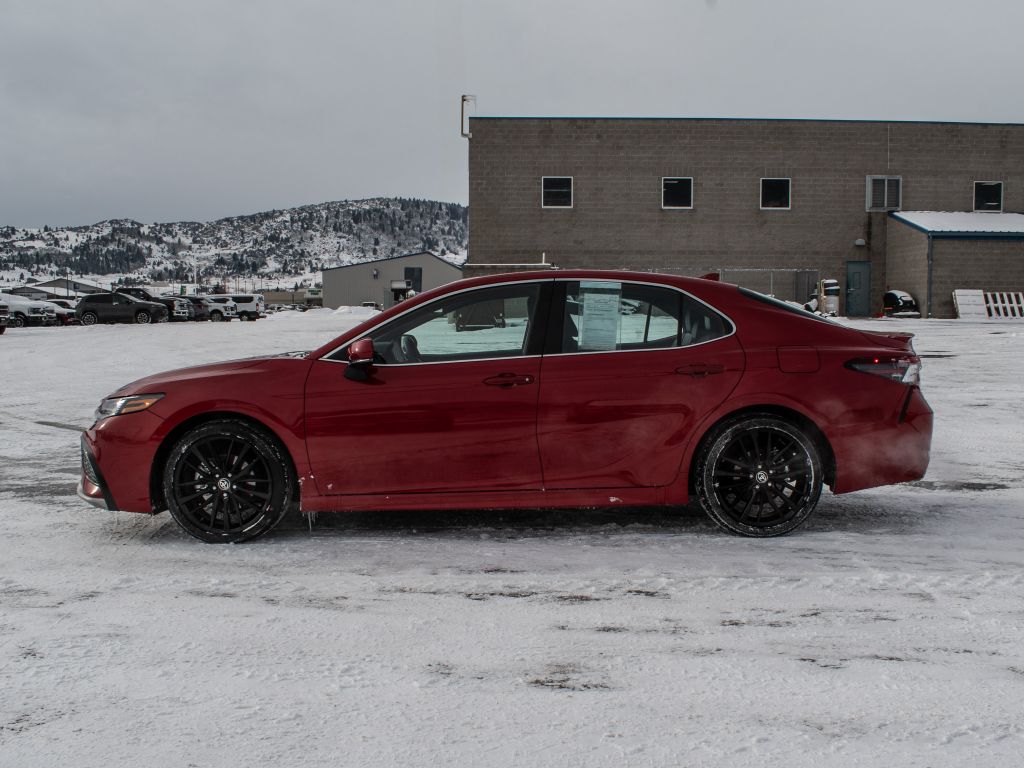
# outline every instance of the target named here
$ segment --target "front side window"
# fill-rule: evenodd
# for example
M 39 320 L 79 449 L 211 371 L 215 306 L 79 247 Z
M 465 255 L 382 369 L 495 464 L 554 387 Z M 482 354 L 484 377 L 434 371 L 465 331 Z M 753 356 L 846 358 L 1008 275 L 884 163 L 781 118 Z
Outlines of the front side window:
M 662 177 L 662 208 L 667 209 L 693 209 L 693 177 Z
M 772 209 L 787 210 L 791 208 L 791 180 L 787 178 L 761 178 L 761 186 L 760 205 L 761 209 Z
M 544 176 L 542 180 L 542 208 L 573 208 L 573 177 L 564 177 Z
M 1002 197 L 1003 187 L 1002 182 L 975 182 L 974 187 L 974 211 L 1002 211 Z
M 560 351 L 564 353 L 621 351 L 681 347 L 702 343 L 730 334 L 732 329 L 728 321 L 709 307 L 678 291 L 663 287 L 612 281 L 567 282 Z
M 395 320 L 371 333 L 377 363 L 384 365 L 437 362 L 451 362 L 525 355 L 540 292 L 540 283 L 524 283 L 469 291 L 440 299 Z

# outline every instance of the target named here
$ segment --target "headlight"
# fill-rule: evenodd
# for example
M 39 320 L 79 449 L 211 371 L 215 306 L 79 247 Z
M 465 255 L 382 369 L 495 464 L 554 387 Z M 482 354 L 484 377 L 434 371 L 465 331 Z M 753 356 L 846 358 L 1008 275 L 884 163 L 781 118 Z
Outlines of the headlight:
M 163 393 L 143 394 L 123 397 L 109 398 L 103 400 L 94 414 L 97 421 L 108 417 L 139 412 L 148 409 L 163 397 Z

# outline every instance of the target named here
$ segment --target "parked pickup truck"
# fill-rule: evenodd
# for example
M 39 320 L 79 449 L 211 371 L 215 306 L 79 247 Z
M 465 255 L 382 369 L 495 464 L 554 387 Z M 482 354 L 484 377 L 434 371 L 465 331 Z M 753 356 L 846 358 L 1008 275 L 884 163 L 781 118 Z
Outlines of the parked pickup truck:
M 31 300 L 21 296 L 5 293 L 0 293 L 0 300 L 8 305 L 10 314 L 9 325 L 14 327 L 33 326 L 48 326 L 57 324 L 56 308 L 46 302 Z
M 183 297 L 156 295 L 141 287 L 119 287 L 116 292 L 129 295 L 141 300 L 163 304 L 167 309 L 169 321 L 186 321 L 194 319 L 195 313 L 190 302 Z

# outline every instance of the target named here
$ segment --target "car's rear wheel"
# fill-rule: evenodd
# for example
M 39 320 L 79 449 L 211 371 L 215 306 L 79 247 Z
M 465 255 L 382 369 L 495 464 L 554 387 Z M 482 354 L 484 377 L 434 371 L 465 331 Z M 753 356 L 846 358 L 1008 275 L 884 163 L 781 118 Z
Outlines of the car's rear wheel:
M 82 325 L 89 326 L 94 325 L 98 320 L 98 316 L 93 311 L 88 311 L 83 313 L 81 317 L 81 321 Z
M 256 538 L 273 528 L 286 513 L 295 483 L 290 463 L 281 446 L 266 433 L 242 421 L 218 420 L 203 424 L 189 431 L 172 448 L 164 468 L 163 487 L 169 511 L 179 525 L 192 536 L 211 543 L 239 542 Z
M 813 439 L 797 426 L 779 417 L 765 414 L 744 416 L 723 423 L 709 436 L 699 457 L 696 473 L 696 490 L 702 507 L 716 524 L 728 531 L 746 536 L 767 537 L 788 533 L 804 523 L 817 506 L 823 485 L 822 466 L 819 451 Z
M 135 322 L 138 324 L 149 324 L 152 322 L 152 318 L 149 312 L 145 311 L 139 311 L 135 316 Z

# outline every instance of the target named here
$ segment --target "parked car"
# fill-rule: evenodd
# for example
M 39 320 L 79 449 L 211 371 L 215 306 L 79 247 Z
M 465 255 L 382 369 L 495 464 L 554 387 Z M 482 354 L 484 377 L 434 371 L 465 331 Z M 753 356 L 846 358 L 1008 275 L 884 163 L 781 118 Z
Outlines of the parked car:
M 481 277 L 448 284 L 380 313 L 311 352 L 265 356 L 153 375 L 124 386 L 101 402 L 93 425 L 83 434 L 80 496 L 99 507 L 144 513 L 168 510 L 185 531 L 207 542 L 230 542 L 254 538 L 273 528 L 296 501 L 304 511 L 682 505 L 695 496 L 712 520 L 727 531 L 750 536 L 774 536 L 797 529 L 814 511 L 825 483 L 836 493 L 919 479 L 928 465 L 933 415 L 919 388 L 920 362 L 906 333 L 875 333 L 848 328 L 738 286 L 700 279 L 642 273 L 570 270 Z M 457 333 L 454 319 L 477 305 L 489 307 L 501 302 L 504 325 Z M 635 314 L 621 314 L 622 299 L 638 302 Z
M 10 314 L 9 325 L 13 327 L 38 326 L 49 326 L 54 325 L 58 322 L 55 307 L 44 302 L 33 300 L 14 294 L 0 293 L 0 299 L 8 305 Z
M 920 318 L 921 314 L 920 310 L 912 295 L 904 291 L 893 289 L 887 291 L 883 296 L 883 313 L 885 316 L 898 318 Z
M 237 306 L 233 299 L 224 295 L 209 295 L 204 297 L 211 303 L 210 312 L 210 320 L 215 322 L 224 321 L 229 321 L 237 316 Z
M 65 299 L 52 299 L 43 302 L 53 307 L 59 324 L 66 325 L 72 324 L 78 322 L 75 312 L 74 304 Z
M 0 303 L 0 334 L 3 334 L 6 330 L 10 317 L 9 306 L 1 300 Z
M 76 314 L 82 325 L 93 325 L 99 322 L 128 322 L 142 324 L 167 321 L 168 309 L 163 303 L 142 300 L 130 295 L 117 292 L 113 293 L 95 293 L 82 298 L 76 308 Z
M 264 298 L 261 294 L 231 294 L 230 298 L 234 300 L 236 304 L 236 311 L 240 320 L 256 320 L 260 318 L 266 317 L 266 312 Z
M 196 321 L 206 321 L 211 319 L 211 310 L 213 303 L 203 296 L 188 296 L 186 297 L 192 306 L 193 310 L 193 315 L 192 319 Z
M 118 287 L 116 292 L 132 296 L 138 299 L 162 304 L 167 309 L 169 321 L 187 321 L 194 319 L 194 312 L 189 301 L 182 297 L 159 295 L 154 294 L 144 288 L 135 286 Z

